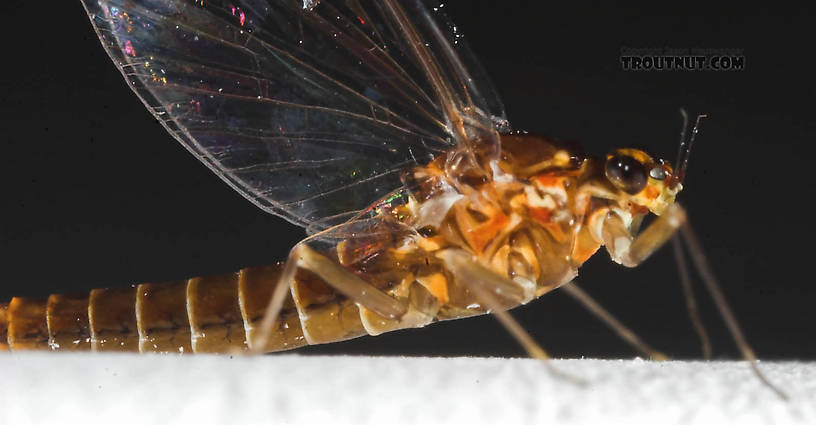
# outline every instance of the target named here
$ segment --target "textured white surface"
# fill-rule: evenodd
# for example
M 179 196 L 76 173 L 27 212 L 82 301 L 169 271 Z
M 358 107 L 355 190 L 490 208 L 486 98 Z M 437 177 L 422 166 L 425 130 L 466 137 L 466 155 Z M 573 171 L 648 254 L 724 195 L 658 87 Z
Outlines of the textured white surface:
M 54 423 L 229 424 L 369 424 L 388 425 L 405 423 L 438 424 L 535 424 L 561 423 L 578 424 L 792 424 L 816 424 L 816 364 L 798 362 L 762 363 L 761 368 L 793 397 L 787 404 L 759 384 L 744 362 L 653 362 L 638 360 L 554 360 L 554 367 L 590 382 L 585 388 L 552 376 L 540 363 L 528 359 L 464 358 L 333 357 L 286 355 L 255 357 L 109 355 L 91 354 L 10 353 L 0 355 L 0 424 Z

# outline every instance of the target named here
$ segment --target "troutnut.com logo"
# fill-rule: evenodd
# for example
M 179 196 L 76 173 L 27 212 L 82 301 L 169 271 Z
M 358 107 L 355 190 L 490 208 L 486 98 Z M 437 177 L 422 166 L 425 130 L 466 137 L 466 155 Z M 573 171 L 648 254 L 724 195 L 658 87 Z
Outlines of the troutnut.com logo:
M 628 71 L 740 71 L 745 69 L 746 61 L 743 49 L 729 48 L 639 48 L 621 47 L 620 62 L 623 70 Z

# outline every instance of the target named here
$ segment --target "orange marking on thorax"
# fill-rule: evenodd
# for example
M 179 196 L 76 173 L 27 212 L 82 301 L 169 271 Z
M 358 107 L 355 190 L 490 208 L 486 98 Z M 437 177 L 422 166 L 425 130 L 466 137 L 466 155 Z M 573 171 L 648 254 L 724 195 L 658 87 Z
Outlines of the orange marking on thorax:
M 546 224 L 550 222 L 552 216 L 552 212 L 549 208 L 530 207 L 529 210 L 531 217 L 541 224 Z
M 426 276 L 417 277 L 417 281 L 422 285 L 443 304 L 447 304 L 449 301 L 449 297 L 447 281 L 442 273 L 436 273 Z
M 561 176 L 558 176 L 546 174 L 543 174 L 536 177 L 536 181 L 543 186 L 556 186 L 560 184 L 565 178 Z
M 509 222 L 509 218 L 502 212 L 496 212 L 489 220 L 478 226 L 472 229 L 464 229 L 465 236 L 470 244 L 477 253 L 482 253 L 485 247 L 501 230 Z
M 549 232 L 554 239 L 559 243 L 564 243 L 567 239 L 567 235 L 563 230 L 561 224 L 552 221 L 552 210 L 545 208 L 530 207 L 529 210 L 531 217 Z

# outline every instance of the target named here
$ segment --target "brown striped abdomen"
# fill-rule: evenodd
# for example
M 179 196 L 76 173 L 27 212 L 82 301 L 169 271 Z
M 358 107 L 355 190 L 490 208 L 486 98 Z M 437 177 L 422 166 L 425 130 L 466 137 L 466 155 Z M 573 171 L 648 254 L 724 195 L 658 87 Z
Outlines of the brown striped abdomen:
M 254 339 L 280 273 L 282 264 L 269 266 L 246 268 L 234 273 L 159 284 L 147 283 L 124 288 L 92 290 L 88 295 L 51 295 L 47 300 L 16 297 L 7 304 L 0 304 L 0 350 L 39 350 L 130 351 L 168 353 L 231 353 L 248 350 L 248 341 Z M 278 321 L 263 351 L 271 352 L 297 348 L 305 345 L 339 341 L 367 334 L 362 324 L 357 305 L 306 275 L 299 273 L 286 300 Z M 297 294 L 298 302 L 292 297 L 291 292 Z

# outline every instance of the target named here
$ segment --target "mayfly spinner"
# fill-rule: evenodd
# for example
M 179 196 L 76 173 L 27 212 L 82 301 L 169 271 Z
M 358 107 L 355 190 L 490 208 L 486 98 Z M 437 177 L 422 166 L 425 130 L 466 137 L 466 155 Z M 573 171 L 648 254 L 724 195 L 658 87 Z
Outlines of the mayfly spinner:
M 603 245 L 616 263 L 636 267 L 679 231 L 743 353 L 754 366 L 754 356 L 727 307 L 675 197 L 681 191 L 689 153 L 700 119 L 687 139 L 683 137 L 675 166 L 632 148 L 613 149 L 605 158 L 587 158 L 575 144 L 510 130 L 500 100 L 456 28 L 436 7 L 426 8 L 420 0 L 290 1 L 286 0 L 82 0 L 101 43 L 134 92 L 174 138 L 227 183 L 260 208 L 307 229 L 311 235 L 294 247 L 285 263 L 177 282 L 90 291 L 88 296 L 51 295 L 47 300 L 16 298 L 0 306 L 0 348 L 105 351 L 190 352 L 279 351 L 493 312 L 534 358 L 547 355 L 505 311 L 562 286 L 645 354 L 659 356 L 571 283 L 579 267 Z M 650 213 L 658 217 L 641 230 L 642 219 Z

